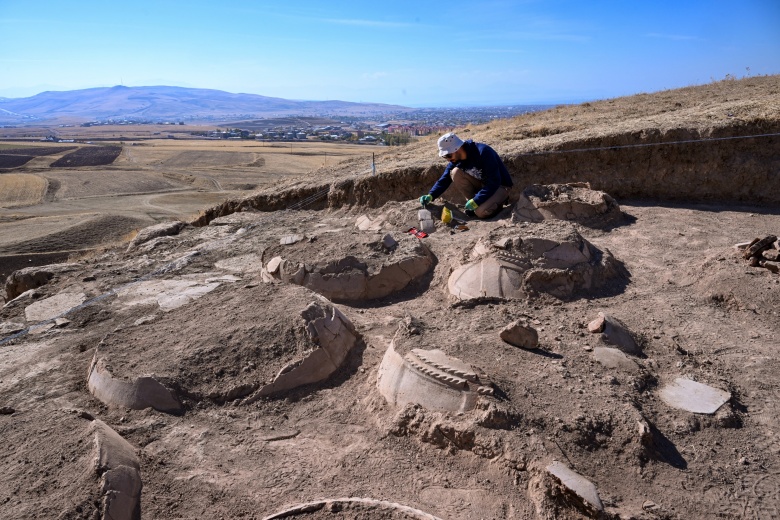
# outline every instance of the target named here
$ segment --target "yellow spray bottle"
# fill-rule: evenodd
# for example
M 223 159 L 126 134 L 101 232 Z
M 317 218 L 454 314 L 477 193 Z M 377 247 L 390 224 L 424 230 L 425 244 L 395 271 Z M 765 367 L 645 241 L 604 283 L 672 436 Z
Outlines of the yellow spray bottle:
M 443 207 L 442 211 L 442 215 L 441 219 L 443 223 L 448 224 L 452 221 L 452 215 L 451 211 L 447 207 Z

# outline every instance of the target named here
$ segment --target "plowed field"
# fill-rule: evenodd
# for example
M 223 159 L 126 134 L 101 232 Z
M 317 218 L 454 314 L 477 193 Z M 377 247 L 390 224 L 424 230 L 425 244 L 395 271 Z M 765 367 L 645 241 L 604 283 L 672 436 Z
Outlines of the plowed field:
M 34 158 L 30 155 L 18 155 L 0 154 L 0 168 L 15 168 L 23 165 L 27 163 Z
M 0 207 L 7 208 L 25 206 L 29 206 L 41 203 L 46 191 L 47 185 L 46 180 L 36 175 L 26 174 L 4 174 L 0 176 Z
M 121 152 L 122 148 L 118 146 L 100 146 L 98 147 L 84 147 L 64 156 L 51 164 L 51 167 L 74 167 L 97 166 L 112 164 Z
M 53 146 L 31 146 L 15 147 L 4 145 L 0 145 L 0 151 L 2 154 L 13 155 L 42 156 L 53 155 L 77 148 L 74 146 L 57 147 Z

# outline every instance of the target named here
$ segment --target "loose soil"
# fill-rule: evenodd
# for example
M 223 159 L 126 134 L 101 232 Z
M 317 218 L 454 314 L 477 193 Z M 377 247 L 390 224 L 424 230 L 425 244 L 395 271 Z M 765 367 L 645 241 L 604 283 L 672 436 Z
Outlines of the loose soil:
M 92 166 L 102 166 L 112 164 L 122 151 L 122 147 L 112 146 L 101 146 L 93 147 L 83 147 L 76 150 L 53 162 L 50 167 L 66 167 L 70 168 Z
M 458 302 L 447 291 L 448 277 L 480 241 L 506 235 L 533 236 L 537 223 L 512 222 L 509 210 L 489 221 L 469 221 L 469 231 L 452 233 L 442 224 L 423 241 L 437 259 L 431 276 L 387 298 L 337 306 L 361 334 L 363 344 L 332 379 L 265 400 L 218 402 L 195 394 L 182 415 L 108 408 L 86 391 L 86 371 L 98 346 L 121 351 L 124 373 L 166 371 L 176 389 L 176 378 L 207 388 L 209 381 L 253 378 L 246 352 L 271 360 L 274 349 L 289 350 L 278 315 L 293 314 L 301 287 L 265 282 L 255 268 L 232 270 L 242 281 L 223 284 L 198 300 L 166 313 L 153 305 L 124 307 L 109 291 L 141 279 L 220 273 L 217 262 L 279 248 L 279 239 L 290 234 L 342 236 L 344 244 L 405 233 L 419 206 L 411 193 L 399 203 L 405 180 L 415 178 L 414 190 L 422 186 L 413 154 L 396 156 L 397 170 L 384 172 L 385 188 L 362 180 L 326 191 L 320 209 L 233 213 L 225 225 L 191 226 L 146 250 L 118 248 L 83 258 L 77 271 L 60 274 L 29 297 L 39 301 L 64 291 L 102 297 L 66 316 L 71 322 L 0 342 L 0 431 L 8 453 L 0 482 L 0 516 L 86 518 L 99 509 L 99 491 L 90 456 L 91 440 L 83 436 L 91 416 L 106 422 L 135 447 L 141 460 L 143 517 L 152 518 L 262 518 L 298 504 L 330 498 L 369 498 L 408 506 L 440 518 L 584 518 L 588 515 L 544 478 L 544 467 L 556 459 L 595 483 L 607 518 L 636 519 L 773 518 L 780 516 L 780 389 L 776 339 L 779 333 L 780 275 L 747 264 L 733 244 L 780 232 L 780 213 L 775 206 L 617 198 L 624 218 L 602 229 L 577 225 L 577 231 L 597 248 L 610 251 L 628 272 L 622 289 L 605 294 L 581 294 L 566 302 L 545 294 L 518 300 L 489 299 Z M 407 348 L 438 349 L 479 369 L 495 387 L 495 397 L 484 397 L 475 411 L 452 415 L 411 405 L 399 410 L 385 402 L 376 389 L 377 368 L 392 339 Z M 775 125 L 776 114 L 749 82 L 727 83 L 723 92 L 712 86 L 614 101 L 655 119 L 666 95 L 683 95 L 696 107 L 724 94 L 734 106 L 755 106 Z M 634 369 L 609 368 L 594 359 L 594 348 L 607 345 L 586 327 L 602 311 L 623 321 L 643 349 Z M 681 376 L 730 392 L 732 399 L 712 416 L 672 409 L 659 398 L 659 389 Z M 406 518 L 399 511 L 356 505 L 308 511 L 301 518 Z M 526 351 L 500 341 L 503 326 L 522 318 L 538 329 L 540 348 Z M 318 188 L 315 182 L 302 180 L 287 193 L 238 200 L 207 213 L 212 216 L 262 201 L 289 204 Z M 24 308 L 33 300 L 21 300 L 0 309 L 0 323 L 25 323 Z M 679 113 L 681 126 L 707 127 L 709 111 Z M 384 216 L 382 231 L 360 231 L 354 226 L 361 215 Z M 154 342 L 171 348 L 157 360 L 142 354 Z M 319 238 L 299 245 L 298 255 L 317 255 Z M 652 425 L 653 445 L 643 444 L 639 422 Z M 191 350 L 184 365 L 172 351 L 198 345 L 202 356 Z M 568 138 L 581 141 L 590 126 L 577 120 L 566 124 L 583 127 Z M 622 126 L 629 114 L 616 110 L 612 126 Z M 199 253 L 174 268 L 170 262 L 192 251 Z M 609 125 L 607 114 L 593 114 L 593 125 Z M 497 148 L 516 146 L 497 138 Z M 506 131 L 519 123 L 498 123 Z M 673 113 L 662 123 L 672 129 Z

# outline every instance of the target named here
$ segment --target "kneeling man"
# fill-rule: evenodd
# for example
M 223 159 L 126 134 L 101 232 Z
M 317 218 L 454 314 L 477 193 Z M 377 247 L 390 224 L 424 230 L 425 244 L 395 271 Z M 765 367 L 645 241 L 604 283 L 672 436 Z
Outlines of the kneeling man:
M 488 144 L 476 143 L 471 140 L 463 141 L 454 133 L 447 133 L 438 139 L 439 156 L 449 161 L 443 174 L 427 194 L 420 197 L 420 203 L 424 206 L 441 195 L 454 183 L 456 188 L 467 200 L 465 207 L 467 215 L 483 219 L 492 217 L 501 210 L 513 184 L 507 169 L 496 152 Z

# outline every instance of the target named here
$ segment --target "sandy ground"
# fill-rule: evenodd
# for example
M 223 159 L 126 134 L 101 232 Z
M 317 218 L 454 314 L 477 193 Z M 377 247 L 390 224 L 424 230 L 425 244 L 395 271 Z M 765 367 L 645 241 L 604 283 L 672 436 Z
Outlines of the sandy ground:
M 154 305 L 123 307 L 113 295 L 69 315 L 67 326 L 14 339 L 2 346 L 0 402 L 15 412 L 0 417 L 0 426 L 10 453 L 0 488 L 3 518 L 86 517 L 95 509 L 97 488 L 89 486 L 89 442 L 73 440 L 89 423 L 68 410 L 85 412 L 110 424 L 135 447 L 141 460 L 143 515 L 150 518 L 235 517 L 261 518 L 296 503 L 323 498 L 368 497 L 410 506 L 442 518 L 547 518 L 551 512 L 539 509 L 533 483 L 546 463 L 559 459 L 595 483 L 608 514 L 626 518 L 771 518 L 777 515 L 779 481 L 776 341 L 779 275 L 747 266 L 732 245 L 780 229 L 780 213 L 761 208 L 693 205 L 684 206 L 623 202 L 622 209 L 630 217 L 609 232 L 580 227 L 581 234 L 598 248 L 608 248 L 630 273 L 630 282 L 618 295 L 562 301 L 549 297 L 459 305 L 447 291 L 447 275 L 477 240 L 498 229 L 528 236 L 535 224 L 513 224 L 506 218 L 471 224 L 471 230 L 451 236 L 445 227 L 424 240 L 438 260 L 432 277 L 380 301 L 338 306 L 356 327 L 364 343 L 329 381 L 249 404 L 240 399 L 217 402 L 194 390 L 187 394 L 183 415 L 107 408 L 86 390 L 86 373 L 97 346 L 120 350 L 124 375 L 140 362 L 144 373 L 177 373 L 179 388 L 229 387 L 233 378 L 246 378 L 245 367 L 285 344 L 270 323 L 280 302 L 290 301 L 289 284 L 263 284 L 252 268 L 192 303 L 164 314 Z M 314 255 L 330 240 L 350 242 L 357 213 L 333 212 L 282 212 L 254 217 L 261 225 L 236 236 L 236 227 L 186 229 L 152 256 L 112 251 L 38 289 L 38 301 L 62 291 L 96 296 L 134 280 L 195 245 L 212 244 L 192 264 L 161 279 L 218 272 L 215 262 L 272 248 L 291 231 L 319 238 L 309 244 Z M 413 323 L 417 332 L 406 340 L 423 349 L 438 348 L 483 370 L 506 397 L 486 400 L 482 409 L 455 415 L 386 404 L 376 389 L 377 368 L 395 333 Z M 601 311 L 620 318 L 645 345 L 636 372 L 607 368 L 594 361 L 592 349 L 602 342 L 583 327 Z M 730 392 L 733 398 L 713 417 L 670 408 L 658 398 L 660 386 L 682 375 Z M 528 351 L 503 343 L 497 335 L 505 325 L 525 315 L 539 331 L 540 349 Z M 186 350 L 217 353 L 193 361 L 145 358 L 135 346 L 158 344 L 156 337 Z M 635 425 L 642 418 L 657 428 L 666 444 L 660 454 L 649 456 L 642 451 Z M 389 519 L 400 512 L 350 508 L 338 516 Z M 24 323 L 24 302 L 3 308 L 1 320 Z M 559 507 L 552 516 L 578 518 L 575 508 Z M 386 209 L 416 215 L 415 202 Z
M 76 263 L 0 309 L 0 431 L 5 447 L 0 483 L 0 518 L 100 518 L 106 501 L 130 489 L 102 488 L 108 466 L 96 463 L 95 425 L 101 420 L 125 440 L 141 471 L 140 512 L 144 518 L 263 518 L 297 505 L 316 502 L 295 513 L 304 518 L 618 518 L 623 519 L 780 518 L 780 421 L 777 349 L 780 275 L 748 264 L 733 245 L 780 232 L 780 212 L 777 207 L 619 199 L 623 217 L 600 228 L 561 223 L 590 243 L 594 262 L 611 254 L 620 265 L 619 275 L 559 298 L 546 292 L 460 301 L 448 290 L 451 274 L 478 257 L 496 255 L 522 265 L 522 244 L 543 244 L 551 225 L 513 221 L 509 208 L 491 221 L 469 221 L 467 231 L 453 232 L 437 220 L 435 232 L 420 241 L 432 258 L 431 268 L 408 285 L 378 299 L 334 303 L 358 336 L 343 364 L 324 380 L 266 397 L 261 390 L 273 380 L 295 372 L 302 357 L 317 352 L 303 318 L 307 302 L 323 302 L 318 295 L 289 281 L 327 289 L 313 274 L 346 273 L 354 283 L 368 283 L 396 258 L 384 235 L 398 239 L 417 221 L 419 177 L 407 167 L 431 162 L 426 144 L 382 156 L 382 167 L 396 176 L 384 188 L 411 194 L 364 193 L 372 207 L 352 205 L 334 189 L 321 204 L 331 208 L 237 213 L 133 246 L 99 247 L 72 259 Z M 497 148 L 510 152 L 606 134 L 616 124 L 628 134 L 651 123 L 667 132 L 690 125 L 713 132 L 736 116 L 776 124 L 776 76 L 604 102 L 618 107 L 610 117 L 599 111 L 571 122 L 574 112 L 589 113 L 590 106 L 571 107 L 513 122 L 497 122 L 472 132 L 495 139 Z M 383 360 L 391 344 L 402 354 L 437 349 L 467 365 L 489 391 L 475 398 L 474 405 L 454 411 L 388 401 L 377 385 Z M 52 201 L 43 213 L 20 207 L 0 215 L 21 239 L 3 237 L 0 247 L 67 240 L 70 228 L 80 243 L 96 237 L 89 230 L 112 229 L 100 216 L 118 199 L 153 205 L 169 219 L 185 192 Z M 173 414 L 93 396 L 86 383 L 95 359 L 123 385 L 151 375 L 182 408 Z M 725 402 L 710 413 L 696 413 L 671 406 L 662 396 L 680 378 L 710 386 Z M 623 322 L 639 351 L 630 356 L 600 357 L 609 343 L 587 327 L 602 312 Z M 547 468 L 556 460 L 592 483 L 602 512 L 554 479 Z M 538 331 L 538 348 L 524 350 L 500 340 L 502 328 L 521 319 Z M 62 226 L 26 234 L 20 220 L 45 219 L 67 214 Z M 354 161 L 316 173 L 339 178 L 366 172 L 364 164 Z M 413 395 L 428 403 L 441 389 L 434 385 Z M 577 277 L 563 269 L 543 282 Z M 219 180 L 226 170 L 216 169 L 198 178 Z M 372 222 L 364 231 L 355 226 L 364 215 Z M 316 185 L 312 177 L 286 182 Z

